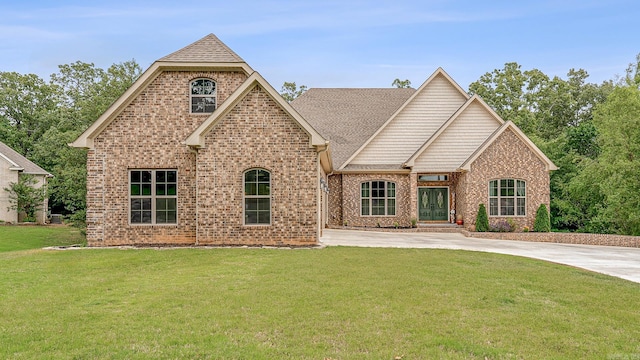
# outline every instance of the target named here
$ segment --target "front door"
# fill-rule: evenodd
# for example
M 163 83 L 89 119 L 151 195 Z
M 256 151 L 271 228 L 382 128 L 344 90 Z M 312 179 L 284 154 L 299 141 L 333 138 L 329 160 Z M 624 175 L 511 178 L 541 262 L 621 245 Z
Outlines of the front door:
M 448 221 L 449 203 L 448 188 L 418 188 L 418 201 L 419 221 Z

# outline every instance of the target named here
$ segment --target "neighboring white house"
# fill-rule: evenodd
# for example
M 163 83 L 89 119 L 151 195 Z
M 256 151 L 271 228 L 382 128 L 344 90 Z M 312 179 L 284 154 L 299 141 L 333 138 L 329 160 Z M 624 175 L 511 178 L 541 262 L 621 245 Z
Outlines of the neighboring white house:
M 10 209 L 11 205 L 8 192 L 3 189 L 9 188 L 11 183 L 17 183 L 20 177 L 25 174 L 33 175 L 37 180 L 36 187 L 42 188 L 46 192 L 47 178 L 52 176 L 52 175 L 17 152 L 5 144 L 0 141 L 0 221 L 14 223 L 23 220 L 22 214 L 20 214 L 15 210 Z M 45 223 L 47 218 L 48 206 L 48 200 L 45 198 L 43 205 L 36 215 L 37 223 Z

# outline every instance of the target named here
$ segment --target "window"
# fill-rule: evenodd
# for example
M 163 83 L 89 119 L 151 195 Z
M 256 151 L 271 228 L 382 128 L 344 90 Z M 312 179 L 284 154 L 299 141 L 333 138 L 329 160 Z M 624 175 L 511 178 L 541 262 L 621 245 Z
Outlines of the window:
M 499 180 L 491 180 L 489 183 L 489 216 L 526 216 L 526 184 L 524 180 L 506 179 L 501 179 Z
M 244 172 L 244 225 L 269 225 L 271 220 L 270 203 L 270 174 L 267 170 L 259 169 L 252 169 Z
M 448 179 L 448 175 L 444 174 L 427 174 L 423 175 L 420 175 L 418 178 L 419 181 L 427 182 L 428 181 L 447 181 Z
M 196 79 L 191 82 L 191 113 L 212 113 L 216 108 L 216 84 L 213 80 L 207 79 Z
M 130 170 L 130 224 L 177 224 L 177 170 Z
M 361 182 L 361 216 L 390 216 L 396 214 L 396 184 L 392 182 L 379 181 Z

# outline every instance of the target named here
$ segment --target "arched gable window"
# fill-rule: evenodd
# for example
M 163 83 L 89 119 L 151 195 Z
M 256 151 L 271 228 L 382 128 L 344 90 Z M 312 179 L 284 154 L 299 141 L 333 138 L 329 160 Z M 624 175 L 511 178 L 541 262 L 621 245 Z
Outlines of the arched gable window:
M 489 216 L 526 216 L 526 183 L 524 180 L 510 179 L 489 180 Z
M 396 185 L 394 182 L 382 181 L 369 181 L 361 183 L 361 216 L 392 216 L 396 214 Z
M 215 82 L 210 79 L 202 78 L 191 81 L 190 88 L 191 109 L 191 113 L 212 113 L 216 108 L 216 97 L 217 87 Z
M 271 223 L 270 188 L 270 172 L 263 169 L 250 169 L 244 172 L 244 225 L 268 225 Z

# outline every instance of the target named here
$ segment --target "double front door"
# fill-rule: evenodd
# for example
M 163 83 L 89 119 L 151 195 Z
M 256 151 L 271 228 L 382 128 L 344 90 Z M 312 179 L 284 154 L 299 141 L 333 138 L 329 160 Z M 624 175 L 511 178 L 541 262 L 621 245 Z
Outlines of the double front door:
M 418 188 L 418 205 L 419 221 L 448 221 L 449 205 L 449 201 L 448 188 L 430 188 Z

